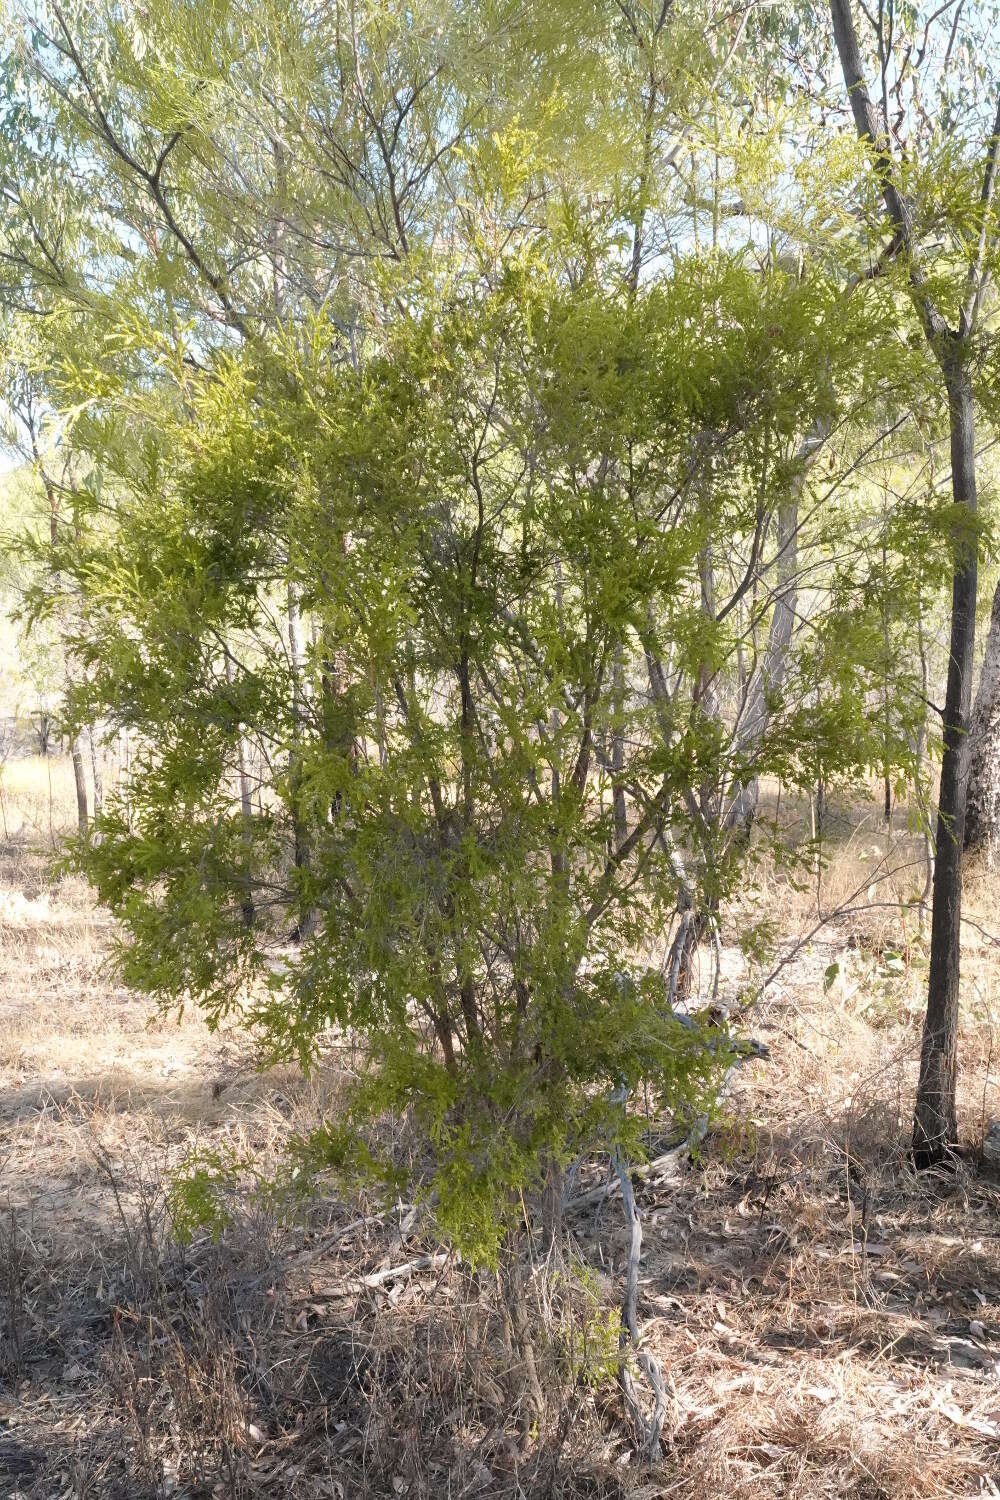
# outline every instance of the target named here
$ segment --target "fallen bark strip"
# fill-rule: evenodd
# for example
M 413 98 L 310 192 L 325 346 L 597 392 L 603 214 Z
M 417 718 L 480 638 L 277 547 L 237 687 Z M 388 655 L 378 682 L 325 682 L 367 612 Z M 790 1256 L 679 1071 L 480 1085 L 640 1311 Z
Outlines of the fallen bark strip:
M 689 1138 L 686 1134 L 679 1143 L 651 1161 L 631 1167 L 629 1171 L 632 1180 L 643 1181 L 656 1175 L 675 1163 L 691 1148 Z M 605 1183 L 570 1200 L 563 1208 L 563 1214 L 573 1214 L 594 1206 L 621 1191 L 621 1180 L 616 1174 Z
M 431 1254 L 423 1254 L 412 1259 L 366 1275 L 344 1275 L 332 1283 L 315 1281 L 309 1284 L 309 1297 L 319 1300 L 338 1300 L 354 1295 L 363 1290 L 377 1290 L 391 1281 L 406 1279 L 418 1272 L 426 1270 L 439 1270 L 456 1258 L 452 1252 L 438 1252 Z
M 408 1277 L 416 1272 L 428 1269 L 439 1269 L 446 1265 L 452 1257 L 450 1253 L 439 1252 L 432 1254 L 424 1254 L 404 1263 L 358 1278 L 347 1278 L 369 1289 L 376 1289 L 390 1281 Z

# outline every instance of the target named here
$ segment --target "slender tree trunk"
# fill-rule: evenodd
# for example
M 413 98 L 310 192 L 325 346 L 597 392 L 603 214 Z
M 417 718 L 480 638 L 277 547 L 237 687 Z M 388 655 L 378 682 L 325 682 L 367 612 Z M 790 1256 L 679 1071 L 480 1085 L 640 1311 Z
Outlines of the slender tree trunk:
M 523 1364 L 525 1409 L 522 1414 L 522 1440 L 526 1445 L 533 1425 L 541 1424 L 545 1410 L 545 1396 L 538 1372 L 534 1343 L 531 1332 L 531 1320 L 528 1312 L 523 1273 L 515 1247 L 511 1252 L 507 1267 L 507 1293 L 508 1307 L 516 1350 Z
M 289 578 L 287 589 L 287 617 L 292 694 L 292 743 L 289 753 L 289 773 L 292 808 L 293 842 L 293 856 L 296 869 L 307 870 L 310 862 L 310 843 L 308 830 L 303 820 L 300 799 L 302 776 L 301 740 L 304 728 L 305 709 L 304 650 L 298 585 Z M 310 911 L 302 911 L 296 932 L 301 937 L 308 937 L 313 928 L 315 915 Z
M 88 797 L 83 754 L 79 738 L 75 734 L 71 741 L 71 753 L 76 791 L 78 826 L 80 837 L 85 840 L 88 836 L 89 822 Z
M 94 791 L 93 806 L 95 820 L 98 819 L 103 809 L 103 771 L 94 727 L 90 726 L 88 730 L 88 738 L 90 750 L 92 775 Z
M 49 534 L 53 557 L 53 582 L 57 593 L 61 586 L 60 573 L 54 565 L 59 544 L 59 527 L 60 495 L 43 465 L 35 428 L 32 422 L 29 426 L 34 461 L 47 497 L 49 508 Z M 89 820 L 88 799 L 83 754 L 79 736 L 74 732 L 70 744 L 76 792 L 79 837 L 86 840 L 89 833 Z M 72 683 L 73 664 L 71 652 L 66 636 L 65 611 L 60 614 L 59 631 L 65 669 L 67 689 Z
M 777 520 L 777 539 L 778 545 L 776 591 L 765 657 L 751 685 L 739 735 L 739 749 L 745 754 L 753 751 L 765 733 L 770 715 L 770 700 L 783 683 L 797 608 L 797 550 L 799 485 L 795 484 L 791 498 L 779 506 Z M 728 826 L 748 830 L 756 814 L 759 798 L 759 780 L 754 776 L 739 787 L 727 818 Z
M 1000 584 L 998 584 L 993 600 L 990 626 L 969 735 L 970 770 L 965 832 L 965 849 L 985 851 L 990 870 L 995 868 L 1000 841 Z
M 124 806 L 128 830 L 132 833 L 133 821 L 131 786 L 131 740 L 129 730 L 126 728 L 120 731 L 119 742 L 119 752 L 120 766 L 117 789 L 119 800 Z
M 921 827 L 925 869 L 924 884 L 919 901 L 919 918 L 921 935 L 925 928 L 927 908 L 932 895 L 934 861 L 933 843 L 930 834 L 930 816 L 924 797 L 922 771 L 927 741 L 927 709 L 929 673 L 923 618 L 923 605 L 922 592 L 918 592 L 917 636 L 921 675 L 921 699 L 923 706 L 916 748 L 916 773 L 914 783 L 915 798 L 921 813 Z
M 286 588 L 286 609 L 292 701 L 292 733 L 288 757 L 293 843 L 293 859 L 296 870 L 307 871 L 311 861 L 311 841 L 301 804 L 302 770 L 302 743 L 305 733 L 306 705 L 305 654 L 301 615 L 301 590 L 292 570 L 292 560 L 289 548 L 285 559 L 288 569 Z M 283 145 L 275 140 L 273 147 L 276 194 L 281 207 L 272 224 L 270 239 L 272 266 L 272 294 L 275 320 L 280 328 L 284 316 L 285 240 L 282 217 L 287 199 L 287 158 Z M 301 910 L 293 936 L 303 939 L 309 936 L 315 927 L 315 914 L 311 909 Z
M 913 1156 L 918 1168 L 940 1161 L 957 1141 L 956 1082 L 960 971 L 962 868 L 969 766 L 969 728 L 977 591 L 977 548 L 974 538 L 959 536 L 955 565 L 934 875 L 929 984 L 914 1121 Z M 948 376 L 953 497 L 971 518 L 976 512 L 975 429 L 972 391 L 966 371 L 960 366 Z
M 620 847 L 626 840 L 628 833 L 627 809 L 625 792 L 620 780 L 625 764 L 624 738 L 625 686 L 624 649 L 619 645 L 615 650 L 613 665 L 613 695 L 614 727 L 611 738 L 610 756 L 613 779 L 613 811 L 615 848 Z
M 641 1448 L 645 1457 L 654 1462 L 660 1457 L 662 1432 L 668 1411 L 667 1391 L 658 1362 L 641 1340 L 638 1323 L 638 1303 L 640 1264 L 642 1255 L 642 1226 L 628 1165 L 617 1147 L 611 1159 L 621 1188 L 628 1232 L 626 1256 L 626 1284 L 622 1310 L 622 1326 L 620 1338 L 621 1361 L 619 1374 L 628 1413 L 641 1437 Z M 628 1359 L 630 1352 L 646 1377 L 654 1396 L 654 1408 L 651 1418 L 646 1418 L 638 1401 Z
M 248 768 L 244 737 L 240 730 L 237 741 L 239 790 L 241 810 L 241 834 L 247 862 L 247 883 L 241 906 L 241 912 L 245 926 L 253 926 L 255 914 L 250 877 L 252 854 L 252 791 Z M 233 686 L 235 677 L 232 657 L 228 648 L 224 646 L 226 679 L 229 686 Z
M 885 749 L 883 780 L 884 806 L 884 818 L 887 828 L 891 828 L 892 812 L 891 745 L 891 701 L 890 680 L 891 662 L 888 599 L 887 544 L 884 529 L 882 547 L 882 593 L 883 597 L 882 616 L 884 661 L 883 666 L 883 718 Z
M 962 871 L 969 772 L 969 731 L 976 616 L 977 544 L 970 526 L 964 533 L 956 527 L 950 651 L 946 694 L 933 897 L 929 986 L 914 1123 L 913 1158 L 918 1168 L 942 1160 L 957 1139 L 956 1074 L 959 1007 Z M 830 0 L 834 36 L 860 141 L 870 149 L 883 201 L 895 229 L 898 252 L 907 256 L 910 297 L 928 343 L 941 369 L 949 403 L 953 498 L 959 514 L 971 521 L 977 511 L 974 402 L 968 367 L 985 284 L 990 219 L 1000 160 L 1000 98 L 986 155 L 980 198 L 983 221 L 978 243 L 967 266 L 965 292 L 956 329 L 950 326 L 936 304 L 929 281 L 913 243 L 913 209 L 902 188 L 886 122 L 873 103 L 866 84 L 850 0 Z
M 809 469 L 829 437 L 833 426 L 832 416 L 825 412 L 815 422 L 801 443 L 796 456 L 798 467 L 791 480 L 788 496 L 778 507 L 775 597 L 765 656 L 750 686 L 738 738 L 739 750 L 745 755 L 753 752 L 766 732 L 771 712 L 771 699 L 783 687 L 798 611 L 798 542 L 800 501 Z M 727 817 L 727 826 L 748 831 L 757 812 L 760 784 L 754 775 L 746 782 L 739 786 Z

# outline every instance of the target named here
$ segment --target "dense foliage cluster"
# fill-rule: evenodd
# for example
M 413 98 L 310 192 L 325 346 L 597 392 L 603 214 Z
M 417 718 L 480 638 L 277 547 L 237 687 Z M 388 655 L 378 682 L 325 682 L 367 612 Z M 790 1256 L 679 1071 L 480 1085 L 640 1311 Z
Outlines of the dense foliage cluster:
M 121 925 L 124 975 L 169 1003 L 243 1015 L 269 1057 L 312 1061 L 330 1035 L 359 1044 L 357 1075 L 342 1114 L 307 1145 L 311 1161 L 399 1185 L 372 1122 L 405 1115 L 418 1140 L 410 1186 L 469 1257 L 493 1262 L 524 1204 L 586 1149 L 639 1149 L 625 1099 L 642 1085 L 656 1106 L 682 1111 L 710 1084 L 727 1054 L 677 1010 L 772 835 L 751 829 L 761 777 L 807 792 L 865 774 L 923 786 L 929 660 L 894 646 L 924 633 L 956 558 L 978 542 L 972 506 L 949 503 L 926 473 L 946 433 L 960 367 L 988 412 L 996 369 L 972 319 L 954 361 L 927 308 L 957 304 L 971 244 L 984 280 L 995 252 L 974 130 L 944 132 L 923 178 L 906 156 L 897 188 L 881 139 L 829 129 L 831 36 L 824 17 L 751 6 L 723 15 L 695 3 L 536 7 L 424 5 L 191 4 L 42 6 L 12 27 L 3 93 L 10 402 L 46 501 L 32 599 L 64 648 L 68 723 L 131 736 L 131 764 L 78 856 Z M 885 251 L 886 219 L 905 195 L 921 207 Z M 747 915 L 740 938 L 754 952 L 767 933 Z M 915 246 L 948 229 L 920 268 Z

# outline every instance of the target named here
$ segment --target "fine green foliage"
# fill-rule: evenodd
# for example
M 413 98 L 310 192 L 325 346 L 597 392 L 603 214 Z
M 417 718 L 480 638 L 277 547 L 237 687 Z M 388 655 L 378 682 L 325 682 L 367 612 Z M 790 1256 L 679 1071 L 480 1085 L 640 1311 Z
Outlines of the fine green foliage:
M 649 968 L 648 941 L 686 900 L 716 912 L 742 879 L 749 851 L 720 816 L 735 785 L 770 768 L 792 783 L 861 770 L 885 750 L 858 710 L 872 676 L 847 611 L 830 610 L 799 668 L 815 690 L 798 701 L 773 694 L 774 726 L 748 750 L 730 730 L 705 680 L 726 681 L 745 629 L 737 612 L 706 614 L 701 579 L 713 537 L 749 532 L 788 482 L 786 443 L 830 401 L 830 346 L 815 335 L 824 289 L 779 276 L 764 283 L 727 258 L 679 263 L 669 279 L 638 298 L 604 283 L 597 265 L 571 289 L 537 251 L 509 257 L 492 285 L 461 277 L 441 291 L 422 275 L 405 288 L 411 311 L 354 364 L 329 358 L 335 333 L 319 318 L 306 341 L 219 360 L 204 378 L 181 372 L 174 425 L 147 432 L 143 463 L 117 464 L 115 545 L 109 549 L 97 525 L 103 497 L 80 490 L 83 535 L 60 561 L 86 604 L 76 650 L 85 669 L 74 707 L 140 734 L 132 776 L 80 858 L 124 931 L 123 977 L 176 1005 L 194 999 L 212 1019 L 238 1008 L 271 1059 L 295 1057 L 307 1068 L 331 1035 L 357 1038 L 362 1060 L 342 1113 L 302 1147 L 305 1162 L 429 1197 L 441 1227 L 470 1259 L 495 1262 L 502 1240 L 548 1173 L 595 1146 L 639 1149 L 635 1123 L 619 1101 L 643 1085 L 656 1109 L 693 1110 L 727 1053 L 674 1016 L 668 967 Z M 418 1143 L 406 1182 L 369 1127 L 383 1117 L 409 1119 Z M 296 663 L 281 623 L 281 577 L 310 623 L 310 642 Z M 234 793 L 248 744 L 261 781 L 248 809 Z
M 920 467 L 948 426 L 905 257 L 883 253 L 884 209 L 863 149 L 827 125 L 830 36 L 818 10 L 710 15 L 694 3 L 522 6 L 222 0 L 62 6 L 40 2 L 8 35 L 0 106 L 10 390 L 53 521 L 34 549 L 32 616 L 57 622 L 68 686 L 65 721 L 129 735 L 130 770 L 75 856 L 120 922 L 122 977 L 171 1005 L 242 1018 L 263 1057 L 311 1066 L 327 1047 L 352 1042 L 353 1076 L 338 1114 L 299 1147 L 299 1179 L 325 1169 L 422 1198 L 469 1260 L 495 1264 L 531 1200 L 586 1150 L 641 1150 L 628 1100 L 641 1088 L 655 1111 L 699 1114 L 731 1055 L 724 1027 L 710 1036 L 686 1013 L 701 945 L 719 945 L 723 915 L 741 899 L 740 944 L 754 961 L 766 953 L 774 913 L 752 920 L 754 862 L 769 852 L 794 864 L 775 823 L 750 834 L 761 777 L 806 794 L 875 772 L 901 786 L 923 779 L 928 663 L 899 648 L 937 606 L 955 557 L 980 542 Z M 901 166 L 933 295 L 954 308 L 967 248 L 989 229 L 971 132 L 953 131 Z M 179 1223 L 210 1217 L 225 1164 L 200 1164 L 178 1202 Z M 997 389 L 987 329 L 974 349 L 977 397 L 989 408 Z M 57 484 L 43 455 L 65 454 Z

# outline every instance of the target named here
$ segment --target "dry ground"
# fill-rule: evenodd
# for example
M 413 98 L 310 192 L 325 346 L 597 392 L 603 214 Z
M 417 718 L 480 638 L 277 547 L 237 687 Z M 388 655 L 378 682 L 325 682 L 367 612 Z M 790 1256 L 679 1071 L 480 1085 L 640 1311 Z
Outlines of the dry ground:
M 237 1034 L 210 1035 L 197 1019 L 166 1020 L 101 975 L 110 929 L 77 880 L 50 878 L 48 791 L 23 772 L 20 800 L 5 786 L 9 836 L 0 853 L 0 1496 L 49 1497 L 421 1496 L 850 1497 L 859 1500 L 1000 1494 L 1000 1180 L 976 1158 L 985 1120 L 1000 1113 L 993 1076 L 1000 952 L 986 935 L 1000 924 L 994 885 L 984 873 L 971 882 L 960 1099 L 968 1157 L 956 1175 L 915 1179 L 905 1159 L 927 951 L 917 923 L 891 904 L 920 886 L 919 847 L 900 829 L 894 836 L 895 881 L 880 881 L 886 844 L 871 808 L 830 820 L 832 859 L 819 891 L 824 908 L 862 888 L 848 913 L 795 953 L 746 1024 L 772 1051 L 738 1075 L 724 1119 L 695 1162 L 681 1161 L 639 1188 L 646 1235 L 639 1310 L 646 1338 L 670 1377 L 675 1395 L 666 1459 L 652 1470 L 636 1462 L 614 1385 L 555 1392 L 541 1432 L 522 1422 L 515 1393 L 520 1386 L 489 1284 L 439 1261 L 426 1231 L 360 1204 L 321 1199 L 282 1223 L 248 1200 L 221 1241 L 178 1248 L 167 1235 L 164 1193 L 171 1171 L 196 1144 L 274 1157 L 289 1134 L 336 1105 L 336 1064 L 307 1084 L 290 1073 L 259 1078 Z M 592 1297 L 610 1306 L 619 1293 L 624 1238 L 616 1199 L 570 1218 L 577 1277 L 587 1266 Z M 566 1326 L 551 1265 L 528 1279 L 538 1355 L 559 1373 L 550 1330 Z M 782 914 L 786 954 L 814 920 L 817 896 L 773 875 L 762 899 Z M 57 767 L 53 830 L 71 814 L 65 767 Z M 367 1286 L 364 1281 L 424 1253 L 429 1262 Z M 581 1186 L 602 1180 L 596 1163 Z

